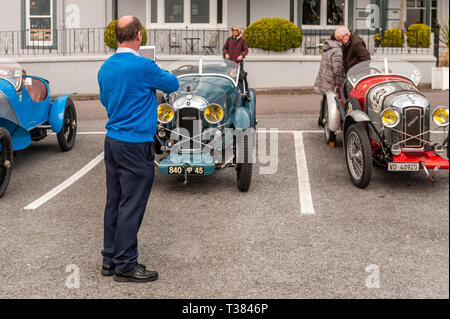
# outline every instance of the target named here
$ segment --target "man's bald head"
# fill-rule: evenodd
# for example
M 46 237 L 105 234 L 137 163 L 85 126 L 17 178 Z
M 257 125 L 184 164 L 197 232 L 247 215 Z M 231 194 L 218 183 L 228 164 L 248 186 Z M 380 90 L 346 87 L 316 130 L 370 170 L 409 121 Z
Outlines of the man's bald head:
M 142 25 L 139 18 L 129 15 L 119 18 L 115 26 L 115 34 L 117 42 L 120 43 L 134 41 L 142 30 Z

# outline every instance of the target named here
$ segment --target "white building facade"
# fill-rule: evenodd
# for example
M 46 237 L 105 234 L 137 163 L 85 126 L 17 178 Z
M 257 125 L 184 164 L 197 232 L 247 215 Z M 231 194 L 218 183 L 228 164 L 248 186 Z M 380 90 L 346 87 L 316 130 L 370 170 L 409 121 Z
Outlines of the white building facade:
M 148 45 L 155 45 L 158 59 L 163 66 L 188 54 L 221 54 L 224 41 L 230 35 L 229 28 L 236 24 L 244 27 L 264 17 L 276 17 L 288 20 L 299 26 L 304 35 L 303 47 L 281 54 L 252 49 L 245 61 L 251 84 L 256 88 L 312 86 L 319 66 L 321 52 L 318 45 L 339 25 L 345 25 L 362 35 L 374 57 L 395 56 L 411 61 L 421 68 L 424 75 L 424 82 L 431 82 L 431 73 L 427 71 L 437 62 L 433 54 L 433 46 L 411 52 L 408 47 L 389 49 L 374 47 L 373 34 L 399 25 L 401 11 L 406 26 L 415 23 L 423 23 L 432 26 L 437 22 L 448 21 L 449 0 L 404 0 L 404 11 L 401 0 L 188 0 L 0 0 L 0 57 L 10 56 L 22 63 L 29 73 L 40 74 L 54 83 L 54 94 L 74 91 L 89 93 L 97 92 L 96 72 L 102 63 L 113 51 L 104 45 L 103 38 L 106 25 L 118 17 L 128 14 L 137 16 L 147 28 Z M 297 74 L 311 74 L 311 77 L 302 77 Z

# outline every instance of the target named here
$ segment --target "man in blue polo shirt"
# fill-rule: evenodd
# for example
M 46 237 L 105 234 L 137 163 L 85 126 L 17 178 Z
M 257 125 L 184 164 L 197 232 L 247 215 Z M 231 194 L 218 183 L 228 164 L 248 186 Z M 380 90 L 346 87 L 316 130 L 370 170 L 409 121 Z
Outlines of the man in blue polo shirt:
M 109 276 L 114 275 L 114 280 L 121 282 L 146 282 L 155 280 L 159 277 L 157 272 L 147 270 L 145 266 L 138 263 L 137 236 L 144 214 L 154 179 L 154 155 L 153 144 L 157 126 L 157 103 L 156 88 L 168 94 L 179 89 L 178 78 L 167 71 L 163 70 L 153 61 L 137 55 L 142 39 L 142 25 L 138 18 L 131 16 L 124 16 L 117 21 L 115 33 L 118 46 L 116 53 L 103 64 L 98 74 L 98 81 L 100 89 L 100 101 L 105 106 L 109 119 L 106 125 L 107 133 L 105 140 L 105 156 L 107 195 L 104 216 L 104 238 L 102 275 Z

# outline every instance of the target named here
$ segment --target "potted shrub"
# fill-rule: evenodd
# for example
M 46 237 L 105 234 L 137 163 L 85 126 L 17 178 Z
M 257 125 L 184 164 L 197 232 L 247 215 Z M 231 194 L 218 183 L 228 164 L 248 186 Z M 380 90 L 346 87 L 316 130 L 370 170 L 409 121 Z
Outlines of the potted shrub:
M 432 89 L 436 89 L 447 90 L 449 89 L 449 25 L 448 21 L 440 24 L 440 29 L 439 40 L 442 45 L 448 50 L 439 54 L 438 67 L 432 67 Z
M 422 24 L 413 24 L 407 28 L 407 42 L 409 47 L 414 48 L 429 48 L 431 44 L 431 29 L 428 25 Z
M 385 47 L 403 47 L 405 40 L 404 34 L 403 33 L 400 29 L 396 28 L 392 28 L 385 31 L 384 34 L 382 42 L 382 46 Z
M 290 49 L 294 49 L 300 47 L 302 43 L 303 37 L 301 30 L 293 23 L 287 20 L 279 18 L 264 18 L 257 21 L 246 28 L 243 34 L 243 36 L 246 40 L 250 48 L 258 48 L 269 51 L 286 51 Z

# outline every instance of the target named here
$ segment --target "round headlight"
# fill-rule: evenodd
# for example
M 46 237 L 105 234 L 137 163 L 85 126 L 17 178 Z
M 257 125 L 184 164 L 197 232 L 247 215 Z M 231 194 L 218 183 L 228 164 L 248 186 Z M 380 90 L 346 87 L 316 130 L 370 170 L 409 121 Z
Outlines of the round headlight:
M 204 116 L 207 122 L 211 124 L 216 124 L 220 122 L 223 118 L 224 114 L 222 107 L 216 104 L 212 104 L 207 106 L 204 112 Z
M 444 106 L 439 106 L 437 107 L 436 107 L 433 113 L 433 120 L 436 125 L 441 126 L 447 126 L 449 123 L 449 111 L 448 107 Z
M 174 111 L 172 107 L 170 105 L 166 104 L 162 104 L 158 106 L 158 121 L 164 124 L 171 122 L 174 117 Z
M 400 116 L 398 112 L 392 109 L 389 108 L 384 110 L 381 116 L 382 121 L 384 126 L 389 127 L 387 128 L 392 128 L 396 126 L 397 126 L 400 121 Z

